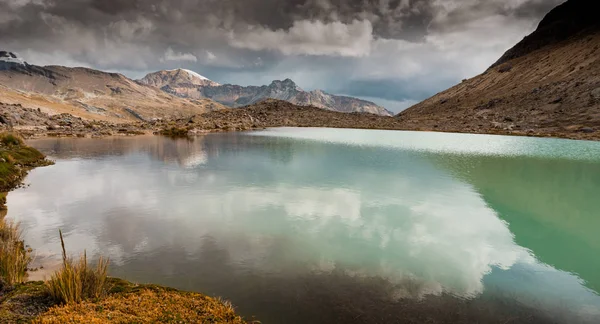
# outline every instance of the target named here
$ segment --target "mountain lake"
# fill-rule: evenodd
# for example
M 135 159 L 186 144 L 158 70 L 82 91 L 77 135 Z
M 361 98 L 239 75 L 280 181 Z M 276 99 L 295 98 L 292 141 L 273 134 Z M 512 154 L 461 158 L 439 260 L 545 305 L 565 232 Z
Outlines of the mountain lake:
M 600 315 L 600 142 L 485 135 L 313 128 L 279 128 L 253 132 L 212 134 L 188 139 L 172 139 L 159 136 L 115 137 L 99 139 L 45 138 L 27 142 L 57 162 L 53 166 L 34 169 L 25 180 L 27 185 L 8 194 L 8 218 L 21 222 L 26 243 L 35 249 L 36 263 L 49 269 L 60 260 L 59 228 L 64 232 L 67 250 L 74 255 L 86 250 L 88 257 L 108 256 L 111 260 L 110 275 L 137 282 L 147 282 L 218 296 L 231 301 L 240 315 L 266 323 L 376 323 L 417 322 L 422 314 L 460 313 L 471 322 L 487 322 L 486 317 L 509 320 L 515 316 L 541 316 L 557 323 L 599 323 Z

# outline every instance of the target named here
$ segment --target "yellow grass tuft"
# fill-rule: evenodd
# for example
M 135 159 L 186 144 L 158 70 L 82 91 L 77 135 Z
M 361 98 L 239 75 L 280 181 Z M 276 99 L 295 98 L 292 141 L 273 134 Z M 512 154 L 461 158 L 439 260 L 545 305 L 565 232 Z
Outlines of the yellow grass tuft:
M 0 278 L 7 284 L 12 285 L 25 282 L 27 277 L 27 268 L 32 259 L 29 251 L 25 249 L 18 223 L 11 222 L 1 219 L 0 222 Z
M 88 266 L 86 252 L 76 261 L 67 257 L 62 232 L 63 231 L 59 231 L 61 242 L 63 257 L 63 267 L 56 272 L 45 284 L 50 296 L 54 298 L 57 302 L 65 304 L 80 303 L 85 300 L 92 299 L 98 299 L 106 295 L 108 289 L 107 284 L 107 273 L 109 261 L 101 256 L 95 268 Z

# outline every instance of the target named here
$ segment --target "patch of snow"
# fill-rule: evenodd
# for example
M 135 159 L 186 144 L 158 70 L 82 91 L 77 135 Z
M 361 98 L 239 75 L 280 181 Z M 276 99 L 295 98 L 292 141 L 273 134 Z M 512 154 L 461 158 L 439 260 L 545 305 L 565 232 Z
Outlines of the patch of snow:
M 169 72 L 182 71 L 187 72 L 190 77 L 194 77 L 198 78 L 202 80 L 205 80 L 212 81 L 207 78 L 193 71 L 186 69 L 176 69 L 172 70 L 168 70 Z
M 0 57 L 0 61 L 5 62 L 11 63 L 24 64 L 24 61 L 22 59 L 18 58 L 8 58 L 2 57 L 1 59 Z
M 13 53 L 10 52 L 0 51 L 0 62 L 14 63 L 24 65 L 25 63 L 26 62 L 22 59 L 18 57 Z
M 196 78 L 201 80 L 210 82 L 217 85 L 219 84 L 203 76 L 198 73 L 191 70 L 185 69 L 183 69 L 179 68 L 181 69 L 168 70 L 171 71 L 183 71 L 187 73 L 191 78 Z
M 209 79 L 193 71 L 185 69 L 181 69 L 186 72 L 190 75 L 190 76 L 202 79 L 203 80 L 207 80 L 211 81 Z

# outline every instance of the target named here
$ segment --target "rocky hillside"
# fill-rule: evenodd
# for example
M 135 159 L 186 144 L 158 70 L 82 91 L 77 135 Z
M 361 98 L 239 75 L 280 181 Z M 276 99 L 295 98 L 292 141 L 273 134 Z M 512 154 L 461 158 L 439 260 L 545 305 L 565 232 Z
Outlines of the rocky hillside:
M 285 101 L 273 99 L 268 99 L 255 104 L 235 109 L 223 109 L 179 118 L 132 122 L 124 123 L 85 119 L 66 113 L 49 115 L 40 109 L 27 108 L 19 104 L 4 104 L 0 102 L 0 131 L 7 130 L 17 131 L 25 137 L 52 136 L 96 137 L 120 135 L 132 135 L 156 133 L 162 133 L 166 135 L 184 135 L 196 133 L 251 130 L 285 126 L 294 127 L 322 127 L 345 128 L 383 129 L 398 130 L 403 129 L 403 123 L 397 118 L 375 115 L 367 113 L 345 113 L 322 109 L 312 106 L 299 106 Z
M 596 16 L 598 4 L 594 1 L 580 0 L 570 0 L 551 11 L 538 26 L 537 30 L 503 55 L 501 59 L 481 75 L 469 79 L 406 110 L 397 116 L 408 129 L 525 135 L 552 136 L 583 139 L 600 139 L 600 20 Z
M 171 94 L 185 98 L 199 99 L 204 98 L 211 99 L 227 106 L 236 108 L 257 103 L 266 99 L 275 99 L 287 101 L 298 105 L 307 106 L 311 105 L 319 108 L 342 112 L 363 112 L 386 116 L 393 115 L 384 108 L 371 102 L 349 97 L 332 95 L 320 90 L 316 90 L 308 92 L 302 89 L 290 79 L 273 81 L 270 85 L 260 86 L 242 86 L 229 84 L 221 85 L 205 78 L 192 71 L 179 69 L 170 71 L 161 71 L 149 74 L 138 82 L 145 85 L 151 85 Z M 193 74 L 197 77 L 189 77 Z
M 71 68 L 59 66 L 47 66 L 43 67 L 28 64 L 12 53 L 6 52 L 0 52 L 0 101 L 9 104 L 19 104 L 31 108 L 40 108 L 49 113 L 68 113 L 86 118 L 113 121 L 126 121 L 147 120 L 155 118 L 177 117 L 195 114 L 213 110 L 224 109 L 222 105 L 207 99 L 188 99 L 177 97 L 159 90 L 153 87 L 140 84 L 117 73 L 108 73 L 86 68 Z
M 248 130 L 275 127 L 321 127 L 344 128 L 381 129 L 397 130 L 403 127 L 402 122 L 395 118 L 375 115 L 368 113 L 343 113 L 319 108 L 312 106 L 301 106 L 277 99 L 268 99 L 257 103 L 236 109 L 229 109 L 210 112 L 192 117 L 169 122 L 162 125 L 167 134 L 172 131 L 178 134 Z

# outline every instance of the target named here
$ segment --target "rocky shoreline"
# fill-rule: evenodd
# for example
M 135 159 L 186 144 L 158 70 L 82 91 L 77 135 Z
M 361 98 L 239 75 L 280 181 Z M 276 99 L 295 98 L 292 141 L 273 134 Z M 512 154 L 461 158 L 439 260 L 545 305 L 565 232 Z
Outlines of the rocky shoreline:
M 26 138 L 49 136 L 62 137 L 86 137 L 125 136 L 149 134 L 158 134 L 178 136 L 194 135 L 215 132 L 256 130 L 274 127 L 314 127 L 420 131 L 447 132 L 539 137 L 550 137 L 583 140 L 600 140 L 600 131 L 575 129 L 519 129 L 507 124 L 483 121 L 474 127 L 461 127 L 453 122 L 432 124 L 428 122 L 420 123 L 411 118 L 382 116 L 366 113 L 343 113 L 326 110 L 310 106 L 299 106 L 283 101 L 270 99 L 259 103 L 241 108 L 220 110 L 178 119 L 156 119 L 145 121 L 122 123 L 93 120 L 88 120 L 68 114 L 49 115 L 37 109 L 26 108 L 18 104 L 14 105 L 0 103 L 0 129 L 13 129 Z

